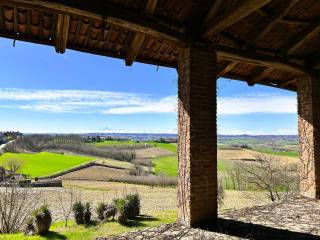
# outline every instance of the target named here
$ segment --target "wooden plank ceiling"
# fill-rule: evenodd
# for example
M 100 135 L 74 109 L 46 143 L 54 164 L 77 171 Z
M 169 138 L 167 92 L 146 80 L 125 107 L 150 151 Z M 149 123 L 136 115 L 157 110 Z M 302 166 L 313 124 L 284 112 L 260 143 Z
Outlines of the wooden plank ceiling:
M 319 41 L 320 31 L 320 2 L 316 0 L 182 0 L 100 0 L 82 1 L 72 0 L 68 1 L 56 0 L 45 1 L 39 0 L 0 0 L 0 37 L 54 46 L 56 52 L 62 54 L 68 49 L 124 59 L 126 65 L 130 66 L 136 61 L 170 67 L 176 67 L 179 53 L 182 48 L 189 45 L 216 49 L 218 60 L 217 70 L 219 77 L 226 77 L 246 81 L 249 85 L 260 84 L 291 90 L 296 90 L 296 79 L 303 74 L 312 74 L 319 65 L 320 47 Z

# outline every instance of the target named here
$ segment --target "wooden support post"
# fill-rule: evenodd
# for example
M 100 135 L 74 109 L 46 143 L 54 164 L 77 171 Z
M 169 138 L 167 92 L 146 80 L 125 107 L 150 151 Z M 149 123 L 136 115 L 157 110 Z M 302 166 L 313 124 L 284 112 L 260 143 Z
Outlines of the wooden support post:
M 178 63 L 179 81 L 179 89 L 178 94 L 179 98 L 178 113 L 179 124 L 178 145 L 179 172 L 178 187 L 179 221 L 189 226 L 203 226 L 214 223 L 217 217 L 217 139 L 216 116 L 216 53 L 208 49 L 200 49 L 191 47 L 182 50 L 180 54 Z
M 315 198 L 320 198 L 320 86 L 319 75 L 315 77 L 308 76 L 299 78 L 297 82 L 298 88 L 298 122 L 299 130 L 300 152 L 300 190 L 302 195 Z

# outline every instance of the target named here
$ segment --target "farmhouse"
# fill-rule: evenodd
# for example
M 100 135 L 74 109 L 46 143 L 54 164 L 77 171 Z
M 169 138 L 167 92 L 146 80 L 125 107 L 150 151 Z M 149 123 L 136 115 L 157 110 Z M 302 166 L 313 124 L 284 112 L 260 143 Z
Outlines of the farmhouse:
M 178 113 L 179 143 L 179 195 L 178 199 L 179 213 L 179 221 L 189 226 L 202 226 L 217 220 L 217 169 L 216 78 L 223 77 L 247 82 L 250 86 L 260 84 L 298 92 L 299 133 L 300 137 L 300 183 L 301 193 L 312 198 L 320 197 L 320 104 L 319 57 L 320 5 L 318 0 L 195 0 L 128 0 L 124 1 L 116 0 L 69 1 L 55 0 L 0 0 L 0 37 L 53 46 L 58 54 L 62 54 L 69 49 L 111 57 L 123 59 L 126 65 L 130 66 L 136 61 L 144 63 L 176 68 L 179 75 L 178 91 L 179 101 Z

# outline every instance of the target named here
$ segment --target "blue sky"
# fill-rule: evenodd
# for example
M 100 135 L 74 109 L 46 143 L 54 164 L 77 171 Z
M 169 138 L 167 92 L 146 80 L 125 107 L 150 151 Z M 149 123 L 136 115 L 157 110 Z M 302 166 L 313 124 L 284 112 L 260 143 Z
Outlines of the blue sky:
M 105 132 L 138 132 L 173 133 L 177 131 L 176 103 L 177 95 L 177 74 L 175 69 L 137 63 L 130 67 L 126 67 L 123 60 L 109 58 L 68 50 L 62 55 L 56 53 L 53 47 L 44 46 L 21 42 L 17 42 L 13 48 L 13 40 L 0 39 L 1 74 L 0 81 L 0 130 L 18 130 L 24 132 L 36 132 L 40 133 L 49 132 L 61 133 Z M 223 134 L 293 134 L 297 133 L 296 97 L 295 93 L 262 86 L 249 87 L 245 83 L 233 80 L 219 79 L 218 84 L 218 133 Z

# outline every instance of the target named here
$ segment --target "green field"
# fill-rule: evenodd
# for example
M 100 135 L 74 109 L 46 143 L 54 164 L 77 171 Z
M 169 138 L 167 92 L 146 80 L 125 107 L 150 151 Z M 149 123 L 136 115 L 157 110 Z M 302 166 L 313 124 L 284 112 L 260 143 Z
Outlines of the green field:
M 173 177 L 176 177 L 178 173 L 178 163 L 177 156 L 167 156 L 163 157 L 157 158 L 153 160 L 155 174 L 162 174 Z
M 147 143 L 153 146 L 161 148 L 172 152 L 177 153 L 177 144 L 173 143 L 163 143 L 153 142 L 149 142 Z
M 257 151 L 263 153 L 272 155 L 277 156 L 284 156 L 297 158 L 299 157 L 299 153 L 296 151 L 275 151 L 269 148 L 257 148 L 259 149 L 254 149 Z
M 46 152 L 39 153 L 26 154 L 14 153 L 6 153 L 0 156 L 0 165 L 2 165 L 9 159 L 17 159 L 22 162 L 22 167 L 20 171 L 21 173 L 30 175 L 32 178 L 36 177 L 47 176 L 58 172 L 63 171 L 90 161 L 94 160 L 94 158 L 90 157 L 79 156 L 59 154 Z
M 167 211 L 155 212 L 152 217 L 145 217 L 147 216 L 137 217 L 136 221 L 131 221 L 129 226 L 123 226 L 114 221 L 100 224 L 93 224 L 88 226 L 84 225 L 80 226 L 70 221 L 66 229 L 63 222 L 54 223 L 51 228 L 49 234 L 42 236 L 26 236 L 22 233 L 18 234 L 0 234 L 0 240 L 35 240 L 58 239 L 82 240 L 93 239 L 99 237 L 106 237 L 112 235 L 118 235 L 126 232 L 149 227 L 155 227 L 163 224 L 167 224 L 175 222 L 177 217 L 177 212 L 174 210 L 165 210 Z
M 167 156 L 163 157 L 157 158 L 153 160 L 155 174 L 163 174 L 172 177 L 176 177 L 178 174 L 178 161 L 176 156 Z M 218 160 L 218 166 L 217 164 L 218 171 L 219 171 L 223 172 L 228 170 L 232 167 L 230 162 L 227 160 Z

